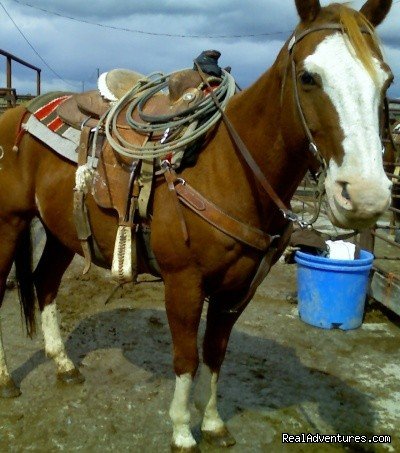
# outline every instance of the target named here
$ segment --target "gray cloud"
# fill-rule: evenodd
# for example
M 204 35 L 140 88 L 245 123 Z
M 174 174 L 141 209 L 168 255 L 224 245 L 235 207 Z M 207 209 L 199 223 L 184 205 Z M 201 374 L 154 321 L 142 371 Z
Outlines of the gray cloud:
M 297 22 L 297 16 L 293 1 L 281 0 L 255 0 L 247 2 L 240 0 L 204 0 L 200 2 L 193 0 L 166 0 L 162 2 L 154 0 L 129 0 L 83 2 L 79 0 L 25 0 L 32 5 L 85 20 L 94 21 L 115 26 L 161 33 L 211 35 L 242 35 L 284 32 L 265 36 L 234 38 L 230 39 L 208 38 L 187 39 L 155 36 L 111 30 L 50 15 L 36 9 L 20 5 L 12 0 L 3 2 L 10 14 L 39 53 L 61 77 L 72 85 L 59 80 L 44 65 L 22 38 L 2 9 L 0 13 L 2 24 L 0 31 L 0 40 L 2 48 L 19 56 L 34 64 L 43 68 L 43 90 L 60 88 L 79 91 L 84 84 L 86 89 L 94 87 L 97 69 L 104 71 L 114 67 L 127 67 L 146 73 L 156 70 L 171 71 L 179 68 L 191 66 L 193 58 L 204 49 L 215 48 L 222 52 L 221 65 L 232 65 L 234 74 L 240 85 L 247 86 L 272 64 L 281 46 Z M 400 39 L 397 25 L 400 21 L 400 4 L 397 4 L 379 31 L 385 45 L 387 58 L 396 74 L 400 74 L 399 59 Z M 14 81 L 18 90 L 34 91 L 34 75 L 16 65 L 13 71 Z M 390 91 L 391 96 L 400 96 L 400 87 L 397 81 Z M 357 1 L 355 5 L 358 9 L 363 2 Z
M 157 0 L 120 0 L 112 2 L 108 0 L 96 0 L 96 2 L 83 2 L 79 0 L 71 0 L 64 2 L 57 0 L 26 0 L 26 3 L 36 7 L 76 17 L 88 19 L 125 19 L 130 16 L 139 15 L 162 15 L 166 17 L 177 16 L 181 18 L 185 17 L 202 16 L 210 19 L 215 17 L 223 19 L 231 13 L 235 14 L 239 12 L 243 19 L 244 13 L 250 12 L 257 17 L 268 16 L 269 10 L 273 11 L 284 10 L 292 12 L 293 8 L 290 2 L 285 2 L 284 7 L 281 0 L 254 0 L 245 4 L 242 0 L 204 0 L 200 2 L 188 0 L 165 0 L 161 2 Z M 20 7 L 25 9 L 28 14 L 36 15 L 34 8 L 23 7 L 24 0 L 21 0 Z

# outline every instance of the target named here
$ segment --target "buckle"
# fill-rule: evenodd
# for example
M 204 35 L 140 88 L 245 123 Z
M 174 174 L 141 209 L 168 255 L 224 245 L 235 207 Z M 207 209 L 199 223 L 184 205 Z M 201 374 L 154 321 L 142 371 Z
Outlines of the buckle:
M 296 35 L 293 35 L 289 42 L 288 47 L 288 51 L 290 54 L 293 48 L 296 43 Z
M 171 168 L 171 163 L 166 159 L 161 162 L 160 167 L 165 171 Z
M 186 180 L 182 178 L 180 178 L 180 177 L 176 179 L 173 184 L 175 185 L 173 186 L 177 186 L 179 184 L 184 186 L 185 184 L 186 186 Z
M 306 221 L 301 220 L 295 213 L 290 210 L 281 210 L 282 214 L 283 214 L 284 218 L 300 226 L 301 229 L 310 229 L 312 228 L 311 224 L 310 224 Z
M 170 127 L 168 127 L 164 132 L 164 133 L 160 141 L 160 144 L 164 144 L 167 140 L 169 136 L 170 132 Z
M 309 147 L 309 151 L 315 155 L 316 157 L 319 153 L 317 146 L 314 142 L 310 142 Z

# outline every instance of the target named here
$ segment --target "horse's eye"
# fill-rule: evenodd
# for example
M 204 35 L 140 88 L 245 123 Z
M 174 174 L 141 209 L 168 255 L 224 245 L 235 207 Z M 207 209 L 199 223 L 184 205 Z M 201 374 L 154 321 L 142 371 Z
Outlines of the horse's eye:
M 303 85 L 316 85 L 316 82 L 312 74 L 306 71 L 301 74 L 300 79 Z

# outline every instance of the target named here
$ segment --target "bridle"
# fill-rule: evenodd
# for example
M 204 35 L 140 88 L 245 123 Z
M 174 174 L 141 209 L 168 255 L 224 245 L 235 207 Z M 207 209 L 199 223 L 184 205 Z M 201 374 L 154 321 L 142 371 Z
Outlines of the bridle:
M 328 23 L 305 30 L 298 34 L 294 33 L 288 44 L 289 60 L 290 60 L 292 81 L 293 85 L 294 95 L 296 105 L 302 125 L 304 131 L 309 142 L 308 149 L 312 154 L 320 163 L 324 170 L 326 169 L 326 162 L 314 140 L 311 132 L 306 120 L 301 104 L 296 74 L 296 66 L 294 58 L 294 51 L 296 44 L 300 42 L 305 37 L 314 32 L 329 30 L 337 30 L 343 33 L 343 27 L 338 24 L 332 24 Z M 362 33 L 372 35 L 371 31 L 365 27 L 361 27 L 360 29 Z
M 303 129 L 309 142 L 308 149 L 316 160 L 317 159 L 321 165 L 324 171 L 325 171 L 327 167 L 325 159 L 320 152 L 316 143 L 315 142 L 305 117 L 301 104 L 296 73 L 296 65 L 294 57 L 294 50 L 296 45 L 304 38 L 310 34 L 318 31 L 331 30 L 337 30 L 342 31 L 342 27 L 337 24 L 325 24 L 323 25 L 305 30 L 297 35 L 294 33 L 288 44 L 289 60 L 291 68 L 291 73 L 293 88 L 293 92 L 296 106 Z M 281 89 L 283 90 L 285 82 L 285 80 Z
M 288 44 L 289 59 L 289 63 L 291 67 L 291 73 L 295 103 L 303 129 L 309 143 L 308 149 L 311 154 L 320 164 L 321 170 L 315 178 L 320 193 L 316 213 L 308 224 L 310 226 L 317 220 L 319 211 L 321 206 L 322 198 L 321 186 L 322 186 L 326 176 L 327 168 L 326 160 L 320 152 L 311 132 L 305 117 L 300 100 L 295 59 L 294 58 L 294 51 L 296 44 L 300 42 L 303 38 L 314 32 L 329 30 L 337 30 L 343 33 L 343 28 L 341 25 L 328 23 L 305 30 L 298 34 L 294 33 Z M 384 142 L 384 137 L 385 131 L 389 136 L 389 140 L 396 149 L 391 132 L 389 121 L 389 106 L 387 96 L 383 100 L 383 119 L 380 134 L 382 145 Z M 360 32 L 367 34 L 372 35 L 372 31 L 365 27 L 361 27 Z M 285 82 L 285 78 L 282 85 L 282 94 Z M 285 76 L 286 79 L 286 71 Z
M 233 141 L 258 181 L 286 219 L 298 225 L 302 228 L 311 228 L 313 223 L 317 220 L 318 215 L 313 217 L 313 222 L 310 223 L 303 220 L 296 214 L 291 211 L 280 198 L 272 187 L 240 137 L 229 119 L 224 112 L 217 98 L 210 86 L 210 94 L 221 113 L 224 122 L 230 136 Z M 301 104 L 296 74 L 296 66 L 294 58 L 294 50 L 296 45 L 305 37 L 314 32 L 328 30 L 337 30 L 343 32 L 343 27 L 338 24 L 332 24 L 329 23 L 304 30 L 298 34 L 294 33 L 288 44 L 289 60 L 291 67 L 291 74 L 293 86 L 293 92 L 296 105 L 302 126 L 308 141 L 308 149 L 312 156 L 321 164 L 322 170 L 320 174 L 324 180 L 327 170 L 327 164 L 314 139 L 304 114 Z M 196 62 L 194 62 L 204 82 L 208 85 L 206 76 Z M 386 112 L 384 121 L 388 123 L 387 99 L 385 99 L 384 104 Z M 361 27 L 361 32 L 371 35 L 371 31 L 364 27 Z M 282 92 L 285 82 L 285 77 L 283 81 Z M 390 130 L 390 126 L 386 129 Z

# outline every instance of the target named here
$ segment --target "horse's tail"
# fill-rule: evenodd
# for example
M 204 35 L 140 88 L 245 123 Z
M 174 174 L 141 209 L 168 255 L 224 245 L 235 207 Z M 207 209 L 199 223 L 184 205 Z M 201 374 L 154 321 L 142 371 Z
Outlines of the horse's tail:
M 19 237 L 16 249 L 15 258 L 16 277 L 20 302 L 21 306 L 21 310 L 24 316 L 27 334 L 31 337 L 36 333 L 35 312 L 35 303 L 36 299 L 35 294 L 33 272 L 33 258 L 31 234 L 31 229 L 30 226 L 22 231 Z

